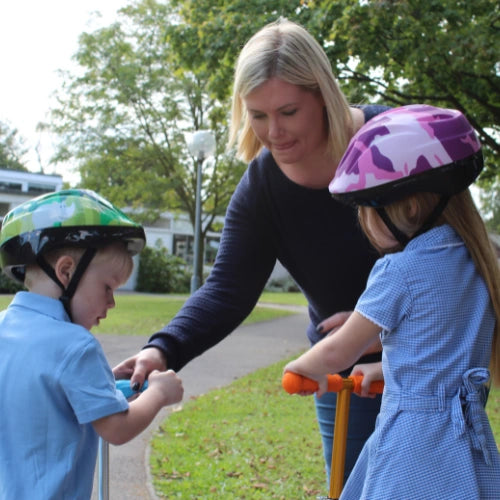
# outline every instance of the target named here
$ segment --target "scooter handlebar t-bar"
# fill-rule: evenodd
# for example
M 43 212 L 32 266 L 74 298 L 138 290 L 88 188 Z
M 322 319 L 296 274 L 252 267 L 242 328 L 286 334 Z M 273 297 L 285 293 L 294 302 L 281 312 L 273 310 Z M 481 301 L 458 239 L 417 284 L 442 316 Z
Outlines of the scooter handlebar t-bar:
M 148 385 L 148 383 L 146 380 L 143 385 L 139 391 L 134 391 L 130 385 L 130 380 L 126 379 L 119 379 L 121 380 L 116 380 L 116 388 L 123 393 L 126 399 L 128 399 L 134 395 L 139 394 L 137 393 L 142 392 L 147 389 Z
M 316 381 L 292 372 L 287 372 L 283 375 L 282 382 L 283 388 L 290 394 L 294 394 L 302 392 L 316 392 L 318 389 L 318 384 Z M 337 374 L 330 374 L 328 377 L 328 392 L 339 392 L 345 388 L 351 389 L 355 394 L 360 394 L 363 375 L 354 375 L 344 378 Z M 370 393 L 382 394 L 384 386 L 384 381 L 373 381 L 370 386 Z

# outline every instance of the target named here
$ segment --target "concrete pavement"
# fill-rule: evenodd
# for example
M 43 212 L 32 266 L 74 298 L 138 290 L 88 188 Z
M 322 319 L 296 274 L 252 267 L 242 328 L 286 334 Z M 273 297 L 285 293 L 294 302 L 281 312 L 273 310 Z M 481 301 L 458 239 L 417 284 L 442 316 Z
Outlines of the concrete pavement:
M 184 384 L 184 401 L 212 390 L 229 384 L 236 379 L 302 351 L 309 346 L 305 333 L 308 322 L 306 308 L 297 308 L 297 314 L 267 322 L 241 326 L 219 344 L 192 361 L 179 372 Z M 147 430 L 130 442 L 118 447 L 110 446 L 110 500 L 156 500 L 149 474 L 149 442 L 154 432 L 174 407 L 169 407 L 162 410 Z M 135 336 L 97 335 L 112 367 L 139 351 L 146 342 L 148 337 Z M 92 500 L 98 499 L 97 483 L 95 480 Z

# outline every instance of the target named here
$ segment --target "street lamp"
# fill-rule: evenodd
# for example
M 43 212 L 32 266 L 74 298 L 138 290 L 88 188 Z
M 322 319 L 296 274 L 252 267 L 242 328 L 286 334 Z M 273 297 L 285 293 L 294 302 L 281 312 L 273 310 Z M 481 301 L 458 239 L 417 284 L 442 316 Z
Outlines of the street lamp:
M 194 236 L 194 248 L 193 273 L 191 281 L 191 294 L 195 292 L 201 285 L 200 278 L 204 266 L 200 266 L 201 258 L 201 193 L 202 165 L 205 159 L 215 153 L 216 146 L 214 136 L 210 131 L 204 130 L 200 130 L 190 134 L 187 138 L 187 144 L 189 151 L 197 160 L 196 189 L 195 221 Z

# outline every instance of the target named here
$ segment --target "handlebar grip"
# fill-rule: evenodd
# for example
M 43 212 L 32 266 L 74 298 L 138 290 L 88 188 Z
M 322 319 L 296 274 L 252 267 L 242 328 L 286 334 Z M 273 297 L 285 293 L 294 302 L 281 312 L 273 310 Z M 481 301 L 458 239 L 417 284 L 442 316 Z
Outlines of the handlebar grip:
M 283 376 L 282 381 L 282 385 L 286 392 L 293 394 L 301 392 L 316 392 L 318 389 L 318 385 L 316 381 L 292 372 L 286 372 Z M 354 392 L 358 394 L 361 392 L 361 383 L 363 379 L 362 375 L 351 376 L 343 379 L 339 374 L 330 374 L 328 377 L 328 392 L 338 392 L 345 388 L 349 388 Z M 374 381 L 370 386 L 370 392 L 381 394 L 383 391 L 384 385 L 384 381 Z
M 117 390 L 121 391 L 125 397 L 127 399 L 131 397 L 139 392 L 142 392 L 147 389 L 148 384 L 147 379 L 144 383 L 140 391 L 134 391 L 130 385 L 130 380 L 126 379 L 119 379 L 121 380 L 116 380 L 116 386 Z
M 349 377 L 353 382 L 353 392 L 357 394 L 361 394 L 361 384 L 363 380 L 363 375 L 353 375 Z M 382 394 L 384 389 L 384 382 L 382 379 L 377 381 L 374 381 L 370 384 L 369 393 Z

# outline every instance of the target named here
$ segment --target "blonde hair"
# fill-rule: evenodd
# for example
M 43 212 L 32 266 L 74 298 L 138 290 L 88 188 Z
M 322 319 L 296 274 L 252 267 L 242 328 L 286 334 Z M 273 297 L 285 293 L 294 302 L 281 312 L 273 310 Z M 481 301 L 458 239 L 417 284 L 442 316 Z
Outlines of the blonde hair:
M 129 278 L 132 273 L 133 267 L 133 259 L 131 254 L 128 250 L 126 244 L 122 242 L 115 242 L 98 250 L 92 262 L 100 262 L 105 261 L 111 265 L 112 264 L 114 269 L 118 269 L 121 280 L 121 284 L 124 284 Z
M 263 147 L 253 131 L 243 101 L 247 95 L 271 78 L 276 77 L 290 84 L 296 85 L 313 92 L 319 92 L 324 100 L 328 130 L 328 151 L 336 165 L 345 151 L 352 135 L 353 125 L 348 103 L 333 74 L 331 65 L 324 51 L 319 44 L 303 27 L 284 18 L 267 25 L 251 37 L 243 48 L 238 58 L 235 71 L 232 102 L 232 116 L 228 147 L 233 146 L 237 140 L 237 152 L 239 157 L 247 162 L 257 156 Z
M 470 191 L 466 189 L 450 198 L 444 210 L 435 225 L 448 224 L 454 228 L 464 242 L 479 273 L 486 283 L 492 303 L 496 319 L 492 348 L 492 354 L 490 366 L 493 381 L 496 385 L 500 385 L 500 270 L 496 254 L 483 221 L 472 198 Z M 385 207 L 386 213 L 397 227 L 410 237 L 420 228 L 436 205 L 439 199 L 439 195 L 432 193 L 418 193 L 397 201 Z M 373 237 L 366 228 L 366 219 L 368 210 L 375 210 L 370 207 L 359 207 L 358 211 L 360 223 L 365 233 L 373 244 Z M 388 251 L 393 251 L 399 249 L 395 247 Z
M 122 285 L 128 280 L 133 270 L 133 259 L 124 242 L 114 242 L 101 248 L 99 248 L 89 265 L 98 262 L 106 261 L 110 263 L 116 263 L 116 269 L 118 269 Z M 58 259 L 64 255 L 70 256 L 78 263 L 85 250 L 84 248 L 74 247 L 63 247 L 51 251 L 43 256 L 51 266 L 55 265 Z M 24 284 L 28 290 L 32 288 L 36 282 L 47 277 L 44 271 L 37 265 L 33 264 L 26 267 Z

